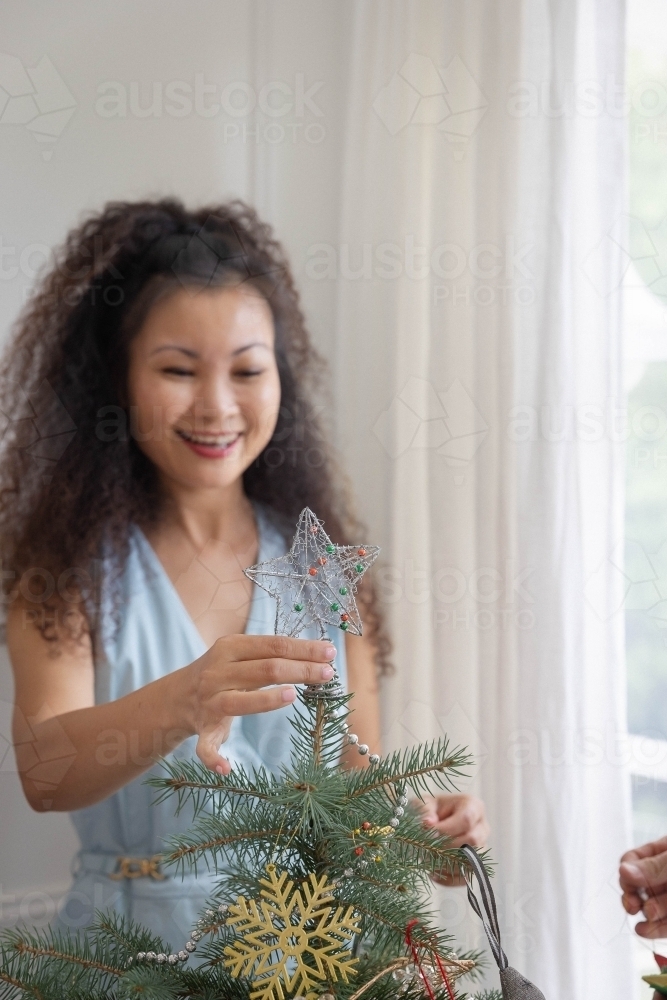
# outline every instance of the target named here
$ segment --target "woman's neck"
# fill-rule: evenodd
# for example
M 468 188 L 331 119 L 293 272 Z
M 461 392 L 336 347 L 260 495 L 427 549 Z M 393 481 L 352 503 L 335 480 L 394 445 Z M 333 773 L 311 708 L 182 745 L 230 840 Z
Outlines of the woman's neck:
M 188 490 L 172 482 L 165 484 L 166 500 L 157 530 L 158 534 L 175 528 L 184 534 L 196 549 L 200 550 L 210 540 L 233 542 L 250 532 L 254 532 L 255 522 L 252 505 L 243 490 L 241 479 L 223 489 L 199 490 Z

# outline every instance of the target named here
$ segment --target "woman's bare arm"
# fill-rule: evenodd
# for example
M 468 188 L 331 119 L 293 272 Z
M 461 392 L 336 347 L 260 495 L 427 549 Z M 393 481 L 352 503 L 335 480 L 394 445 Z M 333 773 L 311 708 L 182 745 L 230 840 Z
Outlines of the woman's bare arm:
M 15 681 L 14 741 L 19 773 L 28 802 L 38 811 L 78 809 L 104 799 L 136 777 L 189 736 L 198 735 L 197 754 L 210 769 L 228 774 L 230 765 L 217 751 L 227 737 L 233 716 L 283 708 L 295 699 L 294 683 L 315 683 L 329 678 L 331 670 L 327 663 L 336 653 L 323 642 L 274 636 L 232 635 L 218 640 L 201 658 L 117 700 L 99 705 L 94 704 L 94 668 L 89 640 L 47 642 L 16 605 L 8 612 L 7 639 Z

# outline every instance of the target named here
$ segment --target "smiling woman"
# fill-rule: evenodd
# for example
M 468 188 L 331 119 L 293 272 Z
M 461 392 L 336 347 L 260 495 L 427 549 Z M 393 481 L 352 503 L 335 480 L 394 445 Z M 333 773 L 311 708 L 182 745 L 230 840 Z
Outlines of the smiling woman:
M 249 286 L 200 292 L 196 297 L 183 289 L 156 303 L 131 344 L 128 389 L 135 430 L 140 436 L 145 454 L 176 483 L 191 482 L 193 477 L 204 487 L 223 487 L 238 479 L 269 443 L 277 420 L 280 398 L 280 381 L 274 353 L 274 331 L 271 313 L 265 298 Z M 188 452 L 212 460 L 208 465 L 192 460 Z
M 18 415 L 3 438 L 0 465 L 0 532 L 5 560 L 12 565 L 15 598 L 30 601 L 31 618 L 47 639 L 55 640 L 54 615 L 62 629 L 82 625 L 74 611 L 84 606 L 87 621 L 97 621 L 100 612 L 99 561 L 103 552 L 106 593 L 116 592 L 135 523 L 150 534 L 174 505 L 166 482 L 180 481 L 192 472 L 213 485 L 243 475 L 237 487 L 249 500 L 264 503 L 283 533 L 290 532 L 302 507 L 311 505 L 341 541 L 357 532 L 343 485 L 310 401 L 320 384 L 323 367 L 309 340 L 285 253 L 253 211 L 239 202 L 189 212 L 175 200 L 153 203 L 113 203 L 71 233 L 21 319 L 2 368 L 3 410 Z M 185 445 L 183 434 L 202 440 L 201 436 L 243 430 L 221 470 Z M 31 402 L 39 409 L 40 446 L 35 449 L 35 424 L 19 417 L 34 411 Z M 371 633 L 380 617 L 368 592 L 366 617 Z M 386 662 L 386 644 L 378 633 L 378 655 Z M 185 348 L 145 356 L 157 347 Z M 153 460 L 158 454 L 169 464 L 163 469 Z M 43 575 L 23 576 L 36 565 Z M 259 345 L 232 357 L 234 350 L 251 345 Z
M 36 810 L 69 810 L 82 842 L 75 881 L 57 919 L 69 928 L 89 924 L 95 907 L 113 906 L 173 941 L 192 922 L 212 886 L 205 877 L 174 885 L 155 861 L 167 836 L 187 829 L 188 817 L 152 803 L 144 776 L 160 755 L 198 756 L 210 769 L 227 774 L 235 761 L 276 771 L 289 753 L 289 715 L 297 683 L 320 683 L 332 677 L 334 657 L 341 682 L 353 688 L 356 730 L 363 742 L 379 748 L 376 668 L 386 666 L 387 644 L 372 590 L 359 591 L 368 635 L 293 639 L 271 635 L 275 611 L 243 573 L 250 564 L 283 555 L 297 516 L 305 505 L 317 510 L 335 541 L 346 544 L 356 529 L 338 473 L 309 401 L 322 366 L 310 344 L 284 252 L 252 210 L 239 203 L 189 213 L 175 201 L 112 204 L 73 232 L 21 321 L 4 363 L 2 412 L 20 414 L 3 439 L 0 461 L 0 539 L 6 567 L 7 639 L 17 688 L 14 723 L 18 768 L 27 798 Z M 482 805 L 465 796 L 445 796 L 429 809 L 426 821 L 468 842 L 481 843 L 486 831 Z M 40 762 L 24 736 L 27 718 L 40 747 Z M 34 430 L 45 439 L 35 451 Z

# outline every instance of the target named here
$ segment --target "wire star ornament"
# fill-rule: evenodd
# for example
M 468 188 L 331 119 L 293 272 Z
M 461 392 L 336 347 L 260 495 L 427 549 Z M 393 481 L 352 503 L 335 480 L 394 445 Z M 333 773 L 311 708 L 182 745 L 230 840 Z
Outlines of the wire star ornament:
M 380 547 L 365 545 L 335 545 L 325 531 L 323 525 L 309 508 L 304 508 L 300 515 L 291 549 L 286 555 L 268 560 L 246 569 L 246 576 L 277 600 L 275 627 L 275 633 L 295 637 L 308 628 L 317 627 L 321 639 L 328 638 L 327 626 L 357 635 L 362 635 L 362 625 L 354 595 L 363 575 L 377 557 Z

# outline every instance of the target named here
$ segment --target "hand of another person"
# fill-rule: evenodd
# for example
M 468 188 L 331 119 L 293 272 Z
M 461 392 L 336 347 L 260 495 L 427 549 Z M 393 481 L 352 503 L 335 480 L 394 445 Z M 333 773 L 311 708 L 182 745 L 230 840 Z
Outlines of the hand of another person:
M 452 847 L 458 847 L 466 843 L 477 848 L 484 847 L 490 831 L 485 812 L 484 802 L 475 796 L 462 794 L 442 794 L 424 801 L 422 808 L 424 825 L 433 829 L 442 835 L 452 838 Z M 463 885 L 465 881 L 462 875 L 444 874 L 433 877 L 441 885 Z
M 228 737 L 232 721 L 235 716 L 273 711 L 292 703 L 296 697 L 295 684 L 323 683 L 333 676 L 334 671 L 329 661 L 334 659 L 336 652 L 332 642 L 277 636 L 256 636 L 242 634 L 222 637 L 201 657 L 184 669 L 189 672 L 189 703 L 187 709 L 190 730 L 199 737 L 196 748 L 197 755 L 206 766 L 220 774 L 229 774 L 232 765 L 217 751 Z
M 622 856 L 619 871 L 619 881 L 623 891 L 622 902 L 624 907 L 629 914 L 634 915 L 642 911 L 647 921 L 641 921 L 634 927 L 638 935 L 648 938 L 663 938 L 667 936 L 667 836 L 627 852 Z

